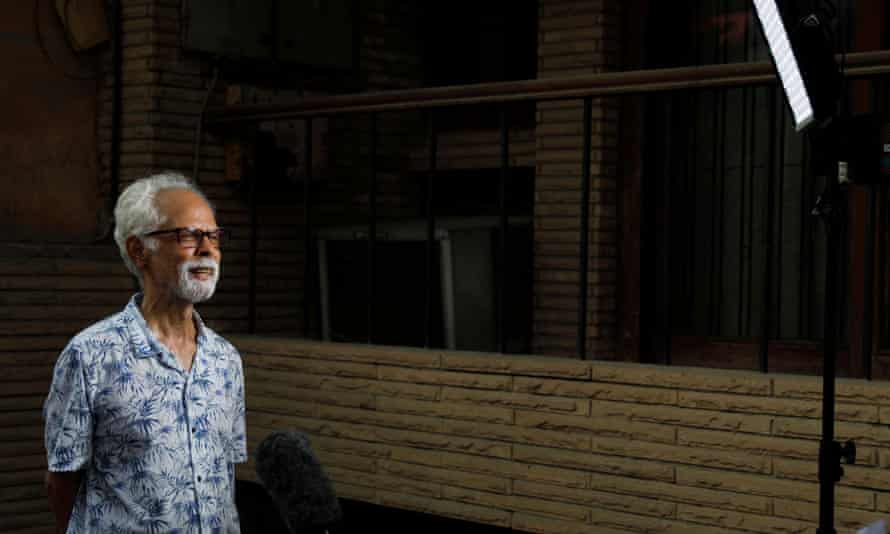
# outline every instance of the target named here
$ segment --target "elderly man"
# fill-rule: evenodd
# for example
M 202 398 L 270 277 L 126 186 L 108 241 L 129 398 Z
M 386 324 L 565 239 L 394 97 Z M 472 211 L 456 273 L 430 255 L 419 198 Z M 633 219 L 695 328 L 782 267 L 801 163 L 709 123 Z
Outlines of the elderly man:
M 236 348 L 203 324 L 193 305 L 214 295 L 225 232 L 217 226 L 213 209 L 202 193 L 181 174 L 163 173 L 134 182 L 121 194 L 115 209 L 116 230 L 114 236 L 125 263 L 143 287 L 122 310 L 75 335 L 58 359 L 44 410 L 48 468 L 46 486 L 60 533 L 236 533 L 240 531 L 234 500 L 234 464 L 246 461 L 242 363 Z

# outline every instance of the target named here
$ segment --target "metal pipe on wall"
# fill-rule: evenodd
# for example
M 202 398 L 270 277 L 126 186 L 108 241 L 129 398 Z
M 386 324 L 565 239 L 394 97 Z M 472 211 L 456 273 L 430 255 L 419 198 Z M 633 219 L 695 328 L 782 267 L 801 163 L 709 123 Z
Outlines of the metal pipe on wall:
M 442 108 L 452 106 L 527 101 L 578 99 L 589 96 L 625 95 L 708 88 L 724 88 L 751 85 L 775 85 L 777 81 L 774 64 L 770 61 L 732 63 L 676 68 L 602 73 L 586 76 L 540 79 L 467 85 L 306 98 L 291 104 L 245 104 L 234 106 L 208 108 L 205 124 L 215 126 L 226 124 L 247 123 L 330 114 L 365 113 L 376 111 Z M 845 74 L 849 79 L 890 73 L 890 50 L 846 54 Z

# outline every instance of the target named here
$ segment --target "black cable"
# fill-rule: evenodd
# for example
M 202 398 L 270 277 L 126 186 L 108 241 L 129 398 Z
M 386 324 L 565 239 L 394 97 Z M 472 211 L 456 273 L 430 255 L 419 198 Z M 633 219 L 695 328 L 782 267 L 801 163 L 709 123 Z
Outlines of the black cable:
M 34 21 L 35 38 L 42 54 L 49 64 L 55 67 L 65 78 L 78 81 L 95 81 L 101 78 L 101 74 L 95 74 L 91 76 L 82 76 L 69 73 L 53 59 L 46 46 L 43 36 L 40 21 L 40 0 L 35 0 L 34 5 L 33 17 Z M 69 48 L 73 51 L 72 46 L 66 35 L 65 41 Z M 65 3 L 65 11 L 66 15 L 70 0 Z

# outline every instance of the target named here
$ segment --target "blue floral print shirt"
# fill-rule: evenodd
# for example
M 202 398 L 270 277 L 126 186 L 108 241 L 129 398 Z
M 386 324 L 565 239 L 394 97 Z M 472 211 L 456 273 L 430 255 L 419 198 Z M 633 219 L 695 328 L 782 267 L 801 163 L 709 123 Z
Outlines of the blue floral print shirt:
M 186 372 L 172 353 L 153 336 L 140 311 L 141 293 L 132 298 L 123 311 L 97 323 L 76 335 L 61 354 L 54 369 L 53 382 L 43 408 L 48 469 L 57 472 L 84 471 L 84 481 L 76 499 L 67 533 L 240 533 L 239 522 L 234 500 L 234 464 L 247 461 L 246 447 L 243 373 L 240 355 L 231 344 L 204 325 L 196 311 L 197 349 L 190 372 Z

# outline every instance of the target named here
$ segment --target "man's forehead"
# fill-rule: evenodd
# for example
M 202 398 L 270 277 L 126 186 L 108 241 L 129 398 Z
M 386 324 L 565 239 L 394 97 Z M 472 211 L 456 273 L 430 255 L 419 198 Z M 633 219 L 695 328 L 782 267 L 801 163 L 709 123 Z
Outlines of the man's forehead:
M 177 225 L 188 226 L 192 224 L 215 223 L 213 211 L 205 199 L 196 193 L 186 189 L 171 189 L 160 192 L 157 196 L 157 207 L 169 221 L 179 221 Z

